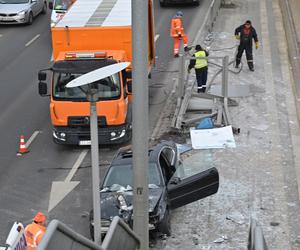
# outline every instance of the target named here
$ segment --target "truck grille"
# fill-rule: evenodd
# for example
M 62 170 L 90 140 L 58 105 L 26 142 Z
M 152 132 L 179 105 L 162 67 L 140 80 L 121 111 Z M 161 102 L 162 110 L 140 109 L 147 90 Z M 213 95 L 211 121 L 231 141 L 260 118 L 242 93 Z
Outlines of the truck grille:
M 68 125 L 71 126 L 76 126 L 74 127 L 81 126 L 90 126 L 90 117 L 88 116 L 71 116 L 73 117 L 68 117 Z M 98 126 L 106 126 L 106 117 L 104 116 L 98 116 Z

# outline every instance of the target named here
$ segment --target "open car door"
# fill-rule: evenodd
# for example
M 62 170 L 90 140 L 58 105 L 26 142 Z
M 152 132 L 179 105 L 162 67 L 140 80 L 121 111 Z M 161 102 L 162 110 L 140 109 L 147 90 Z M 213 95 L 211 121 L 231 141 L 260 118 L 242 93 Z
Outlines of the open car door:
M 168 189 L 169 203 L 171 209 L 174 209 L 204 198 L 211 195 L 216 193 L 218 191 L 219 183 L 219 177 L 218 170 L 214 167 L 213 167 L 190 176 L 181 175 L 176 172 L 178 176 L 174 175 L 169 181 L 167 189 Z

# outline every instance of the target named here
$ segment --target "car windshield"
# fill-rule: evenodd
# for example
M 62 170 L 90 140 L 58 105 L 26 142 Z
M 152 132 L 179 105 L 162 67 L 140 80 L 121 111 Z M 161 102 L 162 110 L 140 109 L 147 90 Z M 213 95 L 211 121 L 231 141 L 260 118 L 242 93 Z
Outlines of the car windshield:
M 128 187 L 133 187 L 133 176 L 132 165 L 114 165 L 116 166 L 111 166 L 108 173 L 107 174 L 103 184 L 103 188 L 110 187 L 115 187 L 117 183 L 118 185 L 128 189 Z M 161 181 L 157 165 L 154 163 L 150 163 L 149 166 L 148 181 L 149 179 L 149 188 L 154 188 L 160 186 L 161 182 Z M 114 190 L 109 190 L 112 191 Z
M 0 0 L 0 3 L 3 4 L 22 4 L 27 3 L 30 1 L 28 0 Z
M 64 11 L 68 10 L 69 6 L 71 5 L 71 1 L 69 0 L 57 0 L 55 1 L 54 10 L 60 10 Z
M 86 95 L 83 90 L 78 87 L 70 88 L 65 87 L 67 83 L 76 78 L 82 75 L 78 73 L 72 73 L 54 72 L 53 79 L 53 98 L 56 99 L 78 101 L 86 101 Z M 120 95 L 120 83 L 119 74 L 118 73 L 92 83 L 92 88 L 97 90 L 97 94 L 96 97 L 103 100 L 114 99 L 118 98 Z M 82 87 L 83 89 L 87 87 Z

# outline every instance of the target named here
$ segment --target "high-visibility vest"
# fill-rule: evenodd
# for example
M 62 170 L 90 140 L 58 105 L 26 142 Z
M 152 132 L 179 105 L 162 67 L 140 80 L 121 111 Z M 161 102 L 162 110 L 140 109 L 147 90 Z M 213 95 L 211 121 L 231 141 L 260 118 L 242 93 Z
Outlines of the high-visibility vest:
M 208 64 L 206 59 L 196 59 L 196 62 L 194 67 L 195 69 L 199 69 L 207 66 Z M 194 56 L 197 57 L 206 57 L 206 55 L 205 51 L 196 51 L 198 52 L 194 53 Z
M 180 18 L 173 18 L 171 22 L 171 26 L 170 35 L 172 37 L 178 37 L 179 35 L 180 32 L 181 36 L 184 36 L 185 35 L 183 26 L 182 21 L 182 19 Z
M 38 245 L 40 242 L 45 232 L 46 228 L 33 222 L 33 223 L 30 224 L 26 226 L 25 230 L 25 234 L 27 245 L 27 250 L 36 250 Z

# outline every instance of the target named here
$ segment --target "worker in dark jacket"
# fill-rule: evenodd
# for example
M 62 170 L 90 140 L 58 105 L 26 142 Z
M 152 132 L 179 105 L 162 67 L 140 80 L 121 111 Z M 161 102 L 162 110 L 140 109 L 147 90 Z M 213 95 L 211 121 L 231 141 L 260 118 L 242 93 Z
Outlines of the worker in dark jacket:
M 236 39 L 240 40 L 240 43 L 238 47 L 238 52 L 236 56 L 236 68 L 238 68 L 241 61 L 242 53 L 243 55 L 244 50 L 246 51 L 246 55 L 248 66 L 251 71 L 254 71 L 253 59 L 252 50 L 252 39 L 254 40 L 256 48 L 257 50 L 259 45 L 256 31 L 254 27 L 252 25 L 250 20 L 247 20 L 244 24 L 235 29 L 235 35 Z
M 200 57 L 206 57 L 210 54 L 208 52 L 201 47 L 201 45 L 197 44 L 195 47 L 196 52 L 193 55 L 194 58 L 191 59 L 188 67 L 188 73 L 190 73 L 190 71 L 193 67 L 195 70 L 197 83 L 198 89 L 197 93 L 201 92 L 205 92 L 206 88 L 207 77 L 208 73 L 208 64 L 207 59 L 203 58 L 204 59 L 200 59 Z

